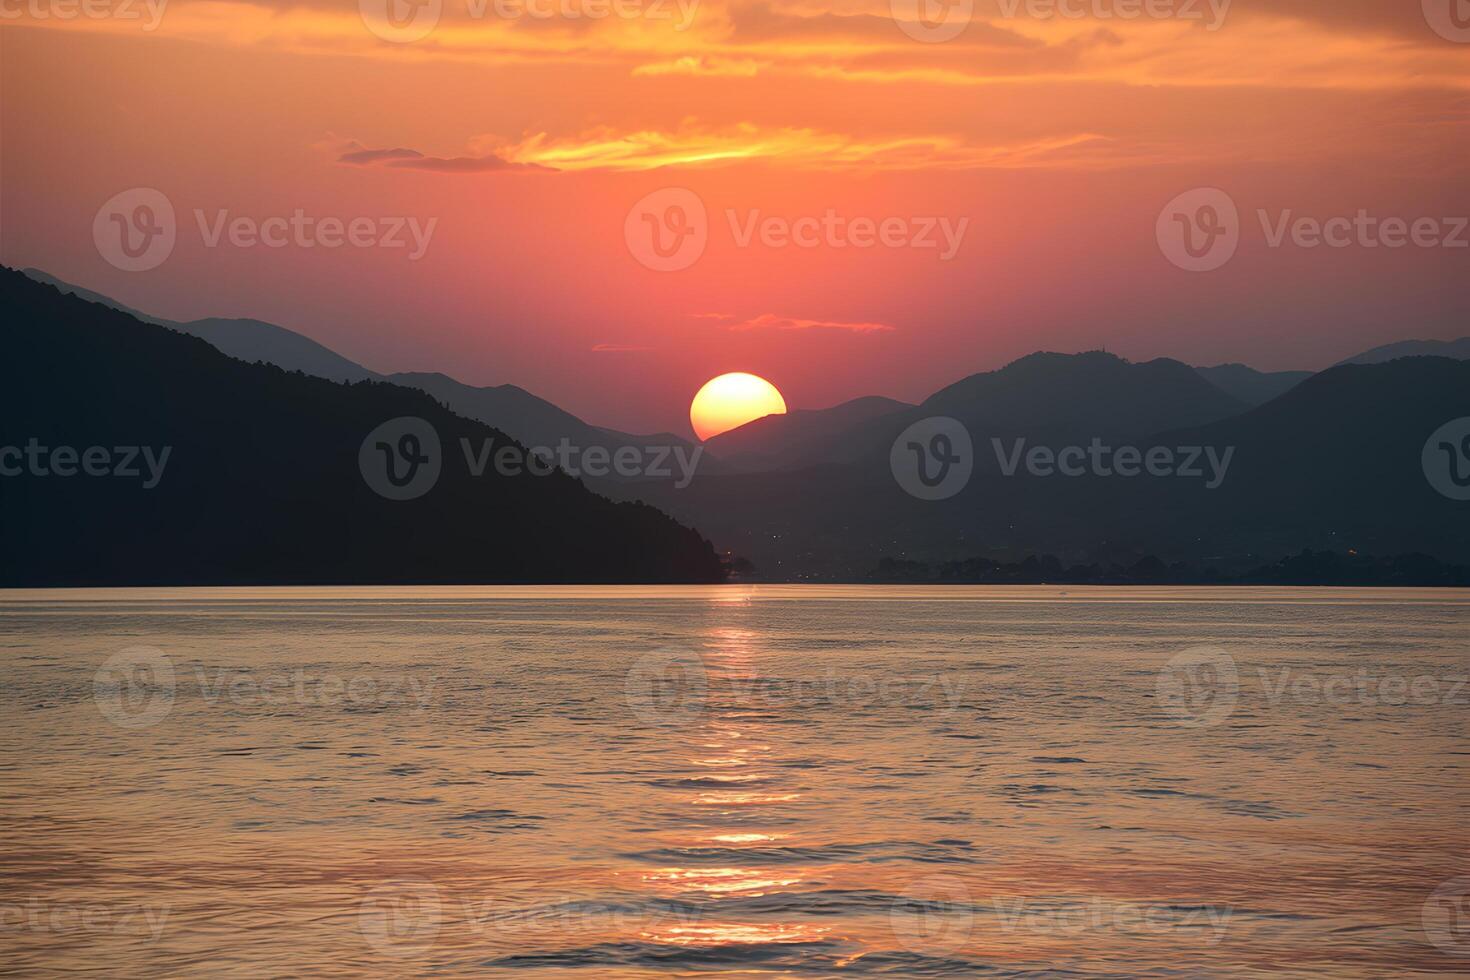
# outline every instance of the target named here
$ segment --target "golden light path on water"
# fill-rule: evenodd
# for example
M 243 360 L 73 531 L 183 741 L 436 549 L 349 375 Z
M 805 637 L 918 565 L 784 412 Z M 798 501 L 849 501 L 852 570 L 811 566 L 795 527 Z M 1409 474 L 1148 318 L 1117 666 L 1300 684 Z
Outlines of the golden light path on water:
M 759 635 L 750 630 L 724 629 L 715 631 L 702 657 L 709 690 L 708 721 L 692 742 L 687 763 L 692 767 L 740 768 L 740 773 L 699 776 L 699 782 L 715 784 L 768 783 L 779 781 L 779 774 L 764 767 L 773 753 L 772 732 L 764 731 L 746 708 L 720 703 L 720 693 L 730 687 L 747 689 L 759 679 Z M 794 922 L 714 922 L 672 925 L 646 930 L 640 936 L 651 942 L 680 946 L 723 947 L 816 941 L 829 932 L 829 928 Z M 650 885 L 676 894 L 692 890 L 714 898 L 727 895 L 757 897 L 803 883 L 803 875 L 784 869 L 780 874 L 754 867 L 663 868 L 643 876 Z M 800 801 L 801 793 L 690 791 L 682 800 L 687 806 L 745 808 L 791 804 Z M 707 848 L 722 856 L 729 852 L 729 845 L 767 843 L 777 836 L 716 828 L 686 839 L 686 846 L 695 853 Z M 701 824 L 710 821 L 703 813 L 694 819 Z M 734 810 L 721 810 L 720 816 L 733 816 Z

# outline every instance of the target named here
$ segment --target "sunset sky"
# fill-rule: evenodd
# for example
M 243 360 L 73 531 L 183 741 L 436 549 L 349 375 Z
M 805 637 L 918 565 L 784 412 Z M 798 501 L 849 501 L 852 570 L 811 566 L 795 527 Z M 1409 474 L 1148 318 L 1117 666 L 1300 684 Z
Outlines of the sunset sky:
M 774 381 L 792 408 L 821 407 L 868 393 L 915 400 L 960 377 L 1039 349 L 1176 357 L 1197 364 L 1243 361 L 1262 368 L 1318 368 L 1382 342 L 1470 335 L 1470 247 L 1271 244 L 1258 216 L 1434 219 L 1447 234 L 1470 209 L 1470 22 L 1459 28 L 1445 0 L 1154 0 L 1182 16 L 1122 18 L 1143 0 L 1073 0 L 1082 17 L 1039 17 L 1049 4 L 978 0 L 966 22 L 963 0 L 931 11 L 959 33 L 941 41 L 909 0 L 530 0 L 486 0 L 428 0 L 405 15 L 438 18 L 422 38 L 393 40 L 372 2 L 279 2 L 93 0 L 107 16 L 78 16 L 75 2 L 0 0 L 0 262 L 38 268 L 156 315 L 257 317 L 300 331 L 377 371 L 439 370 L 474 384 L 516 383 L 599 425 L 687 432 L 689 398 L 711 376 L 745 370 Z M 431 232 L 418 259 L 410 247 L 211 244 L 199 220 L 290 218 L 298 209 L 311 219 L 409 219 Z M 1193 188 L 1220 188 L 1240 210 L 1239 250 L 1214 271 L 1185 271 L 1164 255 L 1155 228 L 1168 201 Z M 177 244 L 157 268 L 132 273 L 109 263 L 94 241 L 94 217 L 113 195 L 138 187 L 158 190 L 176 210 Z M 649 268 L 633 206 L 652 194 L 659 207 L 693 197 L 707 212 L 704 250 L 683 269 Z M 814 226 L 830 214 L 851 241 L 820 231 L 809 248 L 757 230 L 767 217 Z M 856 219 L 888 228 L 890 243 L 862 239 Z M 934 247 L 910 242 L 927 228 Z

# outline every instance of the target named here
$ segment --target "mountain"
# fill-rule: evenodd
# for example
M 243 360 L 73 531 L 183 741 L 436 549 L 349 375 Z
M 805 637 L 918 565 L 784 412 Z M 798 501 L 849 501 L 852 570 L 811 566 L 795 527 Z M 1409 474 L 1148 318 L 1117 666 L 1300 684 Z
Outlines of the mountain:
M 208 318 L 173 325 L 180 331 L 200 338 L 227 355 L 248 362 L 265 362 L 289 371 L 296 371 L 338 382 L 352 382 L 382 377 L 305 336 L 267 322 L 253 319 Z
M 464 384 L 444 374 L 411 372 L 390 375 L 387 380 L 425 391 L 457 413 L 499 427 L 524 444 L 533 447 L 556 448 L 564 439 L 583 452 L 589 447 L 600 447 L 612 453 L 623 447 L 632 447 L 643 453 L 654 447 L 678 447 L 688 454 L 696 448 L 689 441 L 669 433 L 640 436 L 594 426 L 521 388 L 509 384 L 491 387 L 477 387 Z M 699 466 L 710 466 L 713 460 L 701 460 Z
M 1074 432 L 1111 437 L 1144 435 L 1165 428 L 1204 423 L 1237 414 L 1247 406 L 1243 401 L 1221 390 L 1184 363 L 1164 358 L 1135 363 L 1101 351 L 1074 354 L 1042 352 L 1024 357 L 996 371 L 972 375 L 935 393 L 919 406 L 923 415 L 946 415 L 996 431 L 1026 430 L 1036 436 L 1044 432 Z
M 1440 496 L 1428 483 L 1421 458 L 1426 439 L 1444 423 L 1470 415 L 1470 361 L 1436 357 L 1406 357 L 1375 364 L 1339 366 L 1313 376 L 1274 401 L 1235 418 L 1162 436 L 1168 442 L 1239 447 L 1231 472 L 1208 509 L 1192 509 L 1183 515 L 1202 537 L 1254 539 L 1275 555 L 1336 544 L 1379 555 L 1418 552 L 1460 562 L 1470 556 L 1470 504 Z
M 544 475 L 488 467 L 477 476 L 471 461 L 503 450 L 524 459 L 525 450 L 499 430 L 454 414 L 422 391 L 372 380 L 346 385 L 231 358 L 204 342 L 0 269 L 0 296 L 9 314 L 0 337 L 6 362 L 16 366 L 0 394 L 0 515 L 6 546 L 0 554 L 0 586 L 552 582 L 707 582 L 721 579 L 721 565 L 707 541 L 648 505 L 610 502 L 559 471 Z M 415 499 L 394 499 L 377 453 L 417 460 L 405 473 L 424 473 Z M 400 437 L 404 417 L 423 419 L 418 443 Z
M 595 445 L 612 451 L 627 445 L 646 451 L 651 447 L 679 446 L 692 453 L 690 442 L 668 433 L 640 436 L 592 426 L 518 386 L 474 387 L 439 373 L 400 373 L 386 376 L 373 372 L 303 335 L 271 323 L 253 319 L 209 318 L 184 322 L 166 320 L 142 314 L 110 298 L 63 281 L 39 270 L 25 269 L 23 275 L 72 295 L 128 314 L 137 319 L 201 338 L 227 355 L 250 363 L 261 362 L 338 382 L 386 380 L 427 391 L 459 414 L 493 425 L 528 447 L 556 447 L 564 439 L 584 450 Z M 701 460 L 700 465 L 718 469 L 714 460 Z
M 1470 359 L 1470 336 L 1451 341 L 1426 340 L 1410 340 L 1387 344 L 1371 349 L 1341 362 L 1340 364 L 1366 364 L 1381 363 L 1399 358 L 1415 356 L 1433 356 L 1464 360 Z
M 61 280 L 41 270 L 33 268 L 27 268 L 20 271 L 23 275 L 35 281 L 49 285 L 66 295 L 72 295 L 89 302 L 99 304 L 127 314 L 143 322 L 177 328 L 176 323 L 151 316 L 128 307 L 109 297 Z
M 1148 554 L 1170 563 L 1184 561 L 1239 575 L 1304 549 L 1386 555 L 1422 553 L 1446 562 L 1470 562 L 1470 504 L 1443 497 L 1430 486 L 1419 458 L 1427 437 L 1445 422 L 1470 415 L 1470 361 L 1413 357 L 1379 365 L 1340 367 L 1312 376 L 1270 403 L 1229 416 L 1120 437 L 1105 434 L 1122 423 L 1147 424 L 1148 389 L 1134 393 L 1123 406 L 1097 404 L 1099 445 L 1168 450 L 1181 469 L 1192 454 L 1201 477 L 1102 474 L 1093 468 L 1074 476 L 1005 466 L 1026 451 L 1089 446 L 1093 437 L 1074 414 L 1084 404 L 1051 386 L 1037 392 L 1065 404 L 1028 413 L 1019 395 L 999 400 L 1011 413 L 993 424 L 980 415 L 981 398 L 932 400 L 895 422 L 886 416 L 875 421 L 888 443 L 852 462 L 761 473 L 701 474 L 686 488 L 640 487 L 638 496 L 701 528 L 718 547 L 748 558 L 769 579 L 860 579 L 886 558 L 933 563 L 979 558 L 1013 563 L 1035 554 L 1052 554 L 1065 564 L 1131 565 Z M 974 442 L 973 476 L 949 499 L 925 501 L 902 490 L 890 467 L 891 428 L 908 417 L 942 410 L 962 413 Z M 1179 380 L 1178 370 L 1168 365 L 1159 375 L 1173 388 L 1167 400 L 1201 416 L 1230 404 Z M 1205 448 L 1230 461 L 1214 482 Z M 1095 393 L 1118 389 L 1078 376 L 1078 387 Z M 989 381 L 966 386 L 968 395 L 999 386 Z M 1114 378 L 1120 367 L 1084 357 Z
M 971 375 L 936 392 L 917 407 L 882 399 L 861 399 L 817 413 L 795 413 L 758 420 L 709 440 L 709 448 L 719 459 L 749 473 L 864 461 L 885 463 L 894 438 L 913 422 L 933 416 L 948 416 L 965 423 L 975 438 L 1025 433 L 1034 438 L 1134 437 L 1177 426 L 1217 420 L 1246 410 L 1248 403 L 1222 390 L 1182 362 L 1165 359 L 1134 363 L 1104 352 L 1065 354 L 1042 352 L 1019 359 L 997 370 Z
M 913 405 L 878 396 L 869 396 L 852 400 L 830 408 L 818 410 L 795 410 L 784 414 L 767 416 L 711 438 L 704 444 L 710 453 L 729 466 L 749 470 L 787 469 L 824 462 L 845 461 L 855 446 L 841 437 L 850 430 L 878 418 L 911 409 Z
M 1195 371 L 1212 384 L 1247 405 L 1254 407 L 1274 399 L 1312 375 L 1311 371 L 1294 371 L 1262 372 L 1239 363 L 1231 363 L 1208 367 L 1196 367 Z
M 382 377 L 301 334 L 264 321 L 249 319 L 209 318 L 184 322 L 167 320 L 140 313 L 106 296 L 65 282 L 37 269 L 25 269 L 22 274 L 35 281 L 49 285 L 61 292 L 125 313 L 143 322 L 170 328 L 202 339 L 229 356 L 248 362 L 265 362 L 289 371 L 297 371 L 339 382 L 353 382 Z

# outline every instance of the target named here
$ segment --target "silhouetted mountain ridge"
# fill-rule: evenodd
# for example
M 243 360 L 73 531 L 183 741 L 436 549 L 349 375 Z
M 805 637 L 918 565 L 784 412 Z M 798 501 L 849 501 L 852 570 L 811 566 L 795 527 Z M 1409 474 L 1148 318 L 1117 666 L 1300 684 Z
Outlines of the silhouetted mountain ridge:
M 1247 405 L 1256 406 L 1276 398 L 1313 374 L 1309 371 L 1290 371 L 1262 372 L 1241 363 L 1231 363 L 1208 367 L 1195 367 L 1196 371 L 1209 382 Z
M 208 318 L 184 322 L 166 320 L 141 313 L 106 296 L 63 281 L 40 270 L 25 269 L 23 275 L 69 294 L 128 314 L 140 320 L 199 337 L 226 354 L 249 363 L 261 362 L 343 383 L 372 379 L 391 381 L 428 391 L 459 414 L 493 425 L 529 447 L 556 447 L 564 438 L 582 449 L 598 445 L 613 451 L 621 447 L 677 446 L 693 449 L 689 441 L 668 433 L 640 436 L 591 425 L 513 383 L 490 387 L 471 386 L 438 372 L 407 372 L 385 375 L 370 370 L 301 334 L 269 322 L 247 318 Z
M 0 479 L 0 517 L 6 545 L 0 564 L 0 584 L 11 586 L 217 584 L 717 581 L 723 573 L 708 542 L 649 506 L 608 501 L 564 474 L 472 475 L 460 447 L 516 447 L 505 433 L 451 413 L 422 391 L 371 380 L 348 385 L 230 358 L 208 343 L 58 291 L 0 268 L 0 295 L 9 313 L 2 337 L 6 363 L 17 366 L 0 395 L 0 447 L 70 447 L 80 457 L 90 448 L 145 447 L 170 454 L 155 487 L 115 476 L 60 475 L 61 459 L 46 476 L 32 470 Z M 427 494 L 412 500 L 388 500 L 369 487 L 358 460 L 365 438 L 381 424 L 408 415 L 432 424 L 442 445 L 442 472 Z

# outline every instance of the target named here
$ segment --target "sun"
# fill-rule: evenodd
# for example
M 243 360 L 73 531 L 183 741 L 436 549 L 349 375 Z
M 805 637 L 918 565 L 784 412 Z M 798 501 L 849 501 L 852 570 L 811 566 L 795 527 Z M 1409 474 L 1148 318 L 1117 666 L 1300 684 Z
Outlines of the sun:
M 768 415 L 786 413 L 787 409 L 784 399 L 774 385 L 762 378 L 748 373 L 738 372 L 724 374 L 707 382 L 694 397 L 690 410 L 690 420 L 696 434 L 701 441 Z

